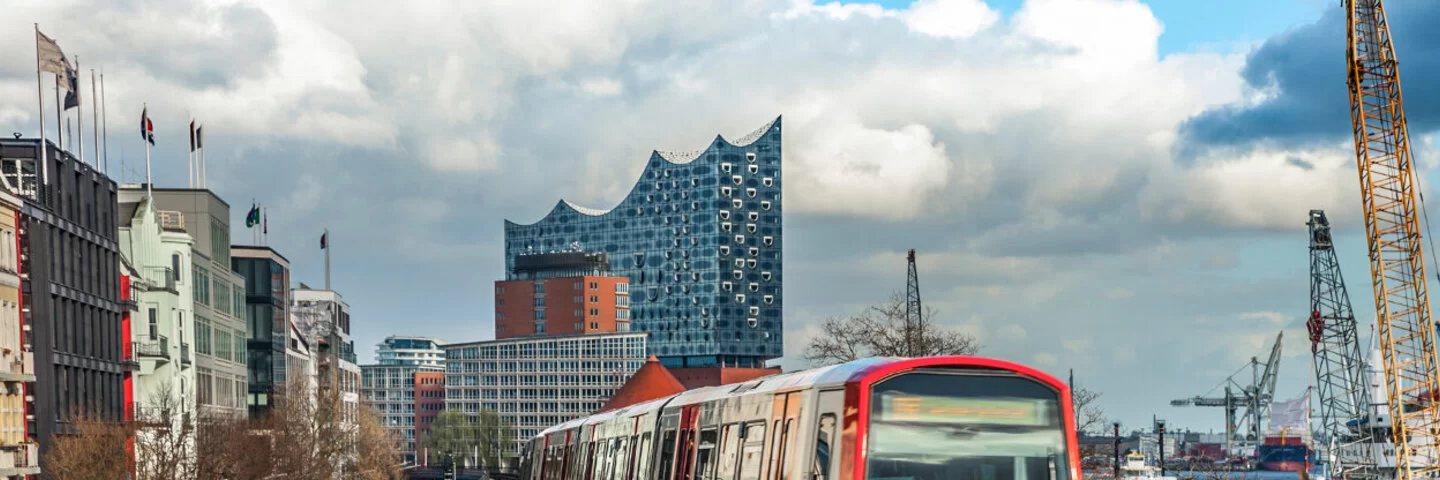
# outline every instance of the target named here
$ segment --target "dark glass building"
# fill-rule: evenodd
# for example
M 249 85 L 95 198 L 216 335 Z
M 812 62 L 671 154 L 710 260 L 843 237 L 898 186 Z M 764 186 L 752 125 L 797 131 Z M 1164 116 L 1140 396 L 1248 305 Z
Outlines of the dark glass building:
M 629 194 L 610 210 L 589 209 L 561 200 L 544 218 L 528 226 L 506 221 L 506 271 L 515 271 L 517 256 L 572 250 L 605 252 L 610 263 L 610 273 L 630 278 L 631 330 L 649 332 L 648 347 L 668 367 L 764 367 L 765 360 L 782 356 L 782 303 L 781 122 L 779 118 L 733 143 L 718 135 L 705 149 L 689 152 L 653 152 L 639 180 Z
M 231 267 L 245 279 L 245 308 L 249 334 L 247 341 L 248 365 L 248 406 L 251 417 L 256 418 L 269 411 L 275 394 L 285 386 L 288 378 L 286 370 L 287 360 L 286 351 L 289 331 L 290 275 L 288 259 L 269 247 L 236 245 L 230 249 Z
M 125 399 L 122 314 L 128 308 L 121 304 L 118 247 L 117 186 L 112 179 L 49 142 L 45 144 L 48 165 L 42 166 L 39 139 L 0 139 L 0 181 L 24 200 L 18 241 L 21 251 L 22 319 L 28 330 L 23 341 L 33 350 L 36 378 L 29 391 L 33 397 L 29 435 L 38 440 L 43 454 L 51 448 L 54 434 L 73 433 L 68 419 L 73 412 L 84 412 L 119 421 L 124 416 Z

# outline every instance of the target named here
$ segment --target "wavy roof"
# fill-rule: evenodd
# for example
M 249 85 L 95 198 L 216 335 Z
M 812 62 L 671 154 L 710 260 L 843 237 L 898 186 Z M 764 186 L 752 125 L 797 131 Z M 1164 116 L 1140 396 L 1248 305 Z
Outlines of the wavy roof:
M 706 149 L 686 151 L 652 151 L 651 160 L 660 159 L 672 165 L 684 165 L 692 162 L 719 143 L 723 142 L 734 147 L 742 147 L 750 145 L 757 141 L 774 127 L 780 125 L 783 116 L 777 116 L 774 120 L 747 134 L 740 137 L 735 141 L 730 141 L 723 136 L 717 134 L 714 141 Z M 582 206 L 561 198 L 548 214 L 536 221 L 525 225 L 506 219 L 507 225 L 526 226 L 539 224 L 550 218 L 567 211 L 588 216 L 601 216 L 613 211 L 615 207 L 608 209 L 599 209 Z M 642 171 L 630 191 L 633 192 L 650 168 L 648 161 L 646 167 Z

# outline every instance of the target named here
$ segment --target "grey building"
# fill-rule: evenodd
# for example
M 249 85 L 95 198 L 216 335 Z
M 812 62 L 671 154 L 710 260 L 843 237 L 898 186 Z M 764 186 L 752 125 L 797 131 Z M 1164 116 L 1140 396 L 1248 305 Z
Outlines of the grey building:
M 191 290 L 194 301 L 194 319 L 197 406 L 202 413 L 223 413 L 238 416 L 246 412 L 247 376 L 247 328 L 245 312 L 246 285 L 242 276 L 232 271 L 230 256 L 230 206 L 210 190 L 155 188 L 152 192 L 158 210 L 178 213 L 184 229 L 193 237 L 191 271 L 180 276 L 193 282 Z M 127 185 L 120 189 L 119 202 L 130 208 L 147 193 L 142 186 Z
M 0 139 L 0 180 L 9 191 L 17 192 L 24 202 L 19 229 L 21 255 L 23 322 L 29 330 L 25 339 L 34 356 L 36 380 L 31 387 L 29 434 L 39 442 L 42 455 L 52 447 L 53 435 L 72 433 L 71 413 L 81 411 L 118 421 L 125 413 L 124 383 L 128 364 L 124 356 L 129 333 L 122 330 L 122 313 L 128 309 L 121 304 L 118 245 L 117 186 L 112 179 L 50 143 L 45 143 L 46 162 L 41 163 L 41 141 L 34 139 Z
M 389 365 L 361 365 L 362 376 L 361 397 L 365 403 L 374 407 L 385 428 L 393 432 L 399 440 L 402 460 L 408 463 L 419 463 L 417 452 L 417 423 L 416 373 L 444 373 L 444 366 L 409 364 L 393 364 Z
M 274 395 L 284 388 L 289 378 L 287 374 L 287 343 L 290 320 L 290 268 L 288 260 L 270 247 L 234 245 L 230 248 L 232 269 L 244 278 L 246 295 L 245 299 L 248 330 L 247 344 L 248 366 L 248 408 L 252 419 L 268 412 Z
M 483 409 L 497 412 L 514 427 L 516 442 L 523 442 L 549 427 L 596 411 L 645 363 L 647 334 L 642 332 L 625 333 L 537 336 L 446 345 L 446 370 L 445 389 L 446 409 L 475 415 Z M 516 443 L 509 452 L 514 455 Z

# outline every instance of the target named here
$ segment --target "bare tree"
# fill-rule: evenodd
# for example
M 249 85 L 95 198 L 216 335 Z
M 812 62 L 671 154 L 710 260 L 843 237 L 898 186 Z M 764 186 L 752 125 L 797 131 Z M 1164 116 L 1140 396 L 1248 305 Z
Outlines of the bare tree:
M 1103 408 L 1098 404 L 1098 400 L 1103 394 L 1078 385 L 1072 388 L 1072 402 L 1076 417 L 1077 431 L 1094 434 L 1104 433 L 1105 428 L 1108 423 Z
M 196 434 L 197 468 L 197 478 L 210 479 L 254 480 L 263 479 L 272 474 L 273 467 L 270 462 L 255 460 L 270 458 L 270 438 L 253 428 L 254 423 L 244 417 L 215 413 L 202 413 L 198 419 L 199 427 Z
M 811 364 L 822 365 L 841 363 L 867 357 L 916 357 L 946 355 L 973 355 L 979 351 L 981 345 L 974 337 L 963 332 L 934 324 L 932 320 L 938 312 L 932 307 L 924 306 L 920 321 L 912 324 L 906 321 L 906 299 L 899 293 L 894 293 L 886 302 L 868 307 L 855 316 L 828 318 L 822 326 L 822 334 L 811 339 L 803 355 Z
M 194 413 L 184 405 L 170 384 L 166 383 L 159 387 L 137 411 L 137 417 L 131 426 L 135 437 L 134 448 L 136 479 L 141 480 L 180 480 L 196 478 L 196 450 Z
M 69 422 L 73 429 L 70 434 L 55 435 L 51 449 L 42 460 L 42 471 L 54 480 L 126 479 L 130 474 L 130 458 L 127 450 L 127 442 L 131 437 L 130 427 L 126 423 L 105 419 L 87 412 L 77 412 L 70 415 Z

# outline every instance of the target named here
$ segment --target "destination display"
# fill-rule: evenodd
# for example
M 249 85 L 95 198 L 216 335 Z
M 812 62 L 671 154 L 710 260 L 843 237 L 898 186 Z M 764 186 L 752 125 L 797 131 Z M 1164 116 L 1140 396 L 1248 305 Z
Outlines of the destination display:
M 1033 399 L 1007 399 L 922 396 L 892 393 L 882 393 L 877 403 L 878 409 L 875 413 L 878 419 L 884 421 L 962 424 L 1013 425 L 1018 426 L 1047 426 L 1053 423 L 1052 401 Z

